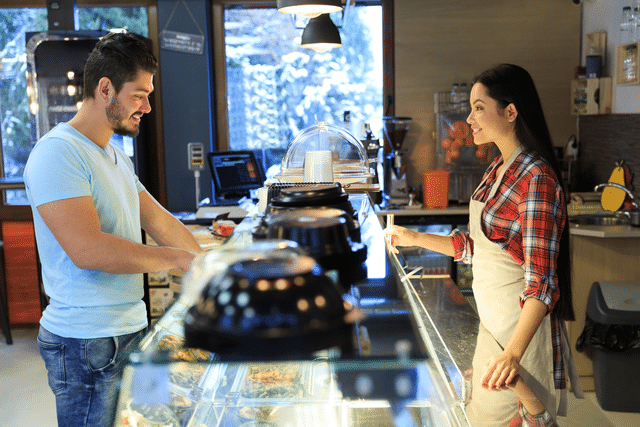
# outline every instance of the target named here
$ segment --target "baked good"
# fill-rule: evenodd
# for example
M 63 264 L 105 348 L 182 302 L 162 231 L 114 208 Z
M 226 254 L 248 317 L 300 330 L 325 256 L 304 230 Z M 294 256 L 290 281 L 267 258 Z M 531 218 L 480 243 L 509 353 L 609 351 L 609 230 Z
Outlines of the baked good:
M 253 398 L 293 398 L 298 397 L 301 391 L 301 386 L 300 382 L 301 372 L 299 367 L 285 364 L 274 364 L 272 365 L 251 365 L 248 369 L 245 379 L 242 393 L 244 397 Z

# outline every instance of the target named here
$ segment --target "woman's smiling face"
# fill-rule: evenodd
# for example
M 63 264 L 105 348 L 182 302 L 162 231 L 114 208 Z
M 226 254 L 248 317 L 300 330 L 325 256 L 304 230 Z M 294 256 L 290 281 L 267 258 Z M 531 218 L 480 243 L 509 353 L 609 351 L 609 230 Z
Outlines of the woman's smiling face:
M 503 139 L 512 137 L 514 131 L 515 115 L 511 121 L 509 111 L 511 106 L 515 112 L 513 104 L 504 109 L 500 107 L 496 101 L 488 95 L 486 87 L 480 83 L 475 83 L 472 88 L 470 94 L 471 112 L 466 120 L 470 124 L 473 134 L 475 145 L 481 145 L 486 143 L 493 142 L 499 145 Z

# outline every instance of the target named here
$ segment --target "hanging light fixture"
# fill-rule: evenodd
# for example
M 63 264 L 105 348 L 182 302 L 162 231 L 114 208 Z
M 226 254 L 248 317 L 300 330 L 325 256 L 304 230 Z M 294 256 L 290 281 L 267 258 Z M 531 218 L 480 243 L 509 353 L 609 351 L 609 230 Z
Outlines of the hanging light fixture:
M 319 16 L 325 14 L 341 11 L 343 8 L 341 0 L 277 0 L 277 10 L 283 13 L 296 14 L 309 18 L 314 18 Z
M 310 19 L 302 34 L 301 47 L 313 49 L 315 51 L 320 52 L 324 52 L 330 49 L 341 46 L 341 38 L 338 29 L 331 19 L 329 14 L 321 14 L 320 16 Z

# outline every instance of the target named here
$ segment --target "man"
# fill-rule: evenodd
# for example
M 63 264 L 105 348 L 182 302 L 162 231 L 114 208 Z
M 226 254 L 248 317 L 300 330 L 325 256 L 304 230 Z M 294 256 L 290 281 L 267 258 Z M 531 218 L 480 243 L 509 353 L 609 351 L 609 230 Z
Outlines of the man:
M 58 424 L 67 427 L 112 425 L 120 376 L 127 354 L 139 341 L 147 327 L 146 309 L 143 300 L 143 273 L 176 268 L 186 272 L 200 248 L 190 232 L 149 194 L 140 183 L 127 156 L 109 142 L 113 134 L 137 136 L 142 115 L 151 111 L 149 96 L 154 89 L 153 78 L 158 62 L 142 41 L 134 34 L 112 32 L 98 42 L 85 64 L 83 104 L 70 122 L 58 124 L 36 144 L 25 167 L 24 180 L 33 213 L 44 287 L 51 301 L 41 317 L 38 344 L 48 372 L 49 384 L 56 397 Z M 147 246 L 141 243 L 141 228 L 159 245 Z

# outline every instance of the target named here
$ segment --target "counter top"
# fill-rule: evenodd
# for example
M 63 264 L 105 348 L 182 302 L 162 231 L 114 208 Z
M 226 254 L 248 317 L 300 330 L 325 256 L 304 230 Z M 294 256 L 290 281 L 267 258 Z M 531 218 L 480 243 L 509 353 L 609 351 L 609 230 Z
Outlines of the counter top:
M 415 334 L 420 337 L 427 354 L 435 363 L 441 374 L 453 388 L 458 399 L 464 401 L 470 391 L 464 383 L 464 373 L 471 368 L 479 322 L 472 295 L 464 296 L 448 275 L 425 274 L 423 269 L 411 267 L 405 258 L 402 248 L 398 254 L 392 253 L 382 235 L 381 217 L 387 213 L 379 211 L 377 206 L 373 205 L 368 197 L 359 197 L 351 195 L 350 200 L 359 216 L 362 238 L 368 249 L 367 262 L 368 280 L 361 285 L 355 285 L 361 298 L 369 304 L 365 311 L 373 325 L 369 326 L 371 336 L 378 335 L 399 338 L 410 331 L 402 330 L 393 320 L 398 307 L 405 306 L 414 322 Z M 246 219 L 237 226 L 228 244 L 248 243 L 252 240 L 251 231 L 261 216 L 251 211 Z M 411 214 L 426 212 L 430 215 L 468 215 L 468 206 L 441 209 L 411 210 Z M 387 347 L 379 340 L 372 346 L 379 349 Z M 388 336 L 391 329 L 395 332 Z M 375 210 L 376 216 L 370 215 Z M 379 352 L 378 356 L 387 355 Z M 381 328 L 377 326 L 379 319 Z
M 608 226 L 596 225 L 570 224 L 570 234 L 588 237 L 605 238 L 640 238 L 640 227 L 636 227 L 629 225 L 606 225 Z
M 447 275 L 426 275 L 422 268 L 410 267 L 402 253 L 392 254 L 383 235 L 381 216 L 374 214 L 369 198 L 352 195 L 349 199 L 358 215 L 362 241 L 367 247 L 367 278 L 352 284 L 351 289 L 344 297 L 358 308 L 363 316 L 356 319 L 353 329 L 357 353 L 344 357 L 332 355 L 311 361 L 296 361 L 301 366 L 312 365 L 301 383 L 313 385 L 313 392 L 295 404 L 313 405 L 322 409 L 313 422 L 296 423 L 307 425 L 339 425 L 335 420 L 355 420 L 348 425 L 370 425 L 394 425 L 383 420 L 398 417 L 398 411 L 408 404 L 405 415 L 416 406 L 423 425 L 470 427 L 464 408 L 471 391 L 465 374 L 471 366 L 476 341 L 478 318 L 475 309 Z M 238 425 L 238 416 L 251 406 L 282 406 L 286 403 L 266 400 L 241 401 L 239 406 L 220 390 L 237 393 L 247 367 L 238 362 L 220 363 L 212 360 L 204 371 L 205 379 L 196 385 L 200 401 L 197 408 L 205 408 L 188 414 L 194 425 Z M 197 300 L 197 292 L 183 292 L 179 299 L 155 324 L 133 359 L 153 364 L 159 344 L 168 335 L 173 335 L 172 342 L 184 339 L 183 319 L 186 312 Z M 131 385 L 145 376 L 163 372 L 162 376 L 168 383 L 174 380 L 165 363 L 139 373 L 137 365 L 127 366 L 119 402 L 129 402 L 136 389 Z M 261 219 L 261 213 L 250 212 L 223 244 L 241 247 L 253 241 L 252 229 Z M 376 394 L 365 397 L 356 389 L 356 381 L 362 375 L 374 384 L 385 384 L 385 387 L 374 387 Z M 409 394 L 387 385 L 398 379 L 416 381 Z M 189 226 L 193 233 L 208 243 L 210 239 L 208 226 Z M 377 406 L 369 411 L 371 399 L 376 406 L 381 401 L 389 401 L 389 410 Z M 340 393 L 322 394 L 325 387 L 339 387 Z M 211 411 L 208 406 L 215 405 L 225 411 Z M 330 368 L 334 373 L 320 370 L 320 365 Z M 348 406 L 357 397 L 357 408 Z M 337 418 L 332 417 L 334 410 L 342 411 Z M 203 257 L 216 255 L 215 248 Z M 319 381 L 314 380 L 317 368 Z M 146 396 L 136 395 L 135 400 Z M 224 419 L 234 423 L 220 422 Z
M 634 227 L 630 225 L 593 225 L 575 224 L 569 223 L 570 234 L 588 237 L 603 238 L 640 238 L 640 227 Z M 584 215 L 613 215 L 613 212 L 603 210 L 599 201 L 594 202 L 578 203 L 571 203 L 567 205 L 567 211 L 569 218 Z M 592 193 L 583 193 L 587 195 Z
M 401 216 L 432 216 L 455 215 L 469 215 L 469 209 L 468 205 L 463 205 L 451 206 L 444 208 L 404 207 L 406 208 L 385 207 L 381 207 L 377 205 L 374 205 L 374 210 L 377 215 L 384 215 L 391 214 Z

